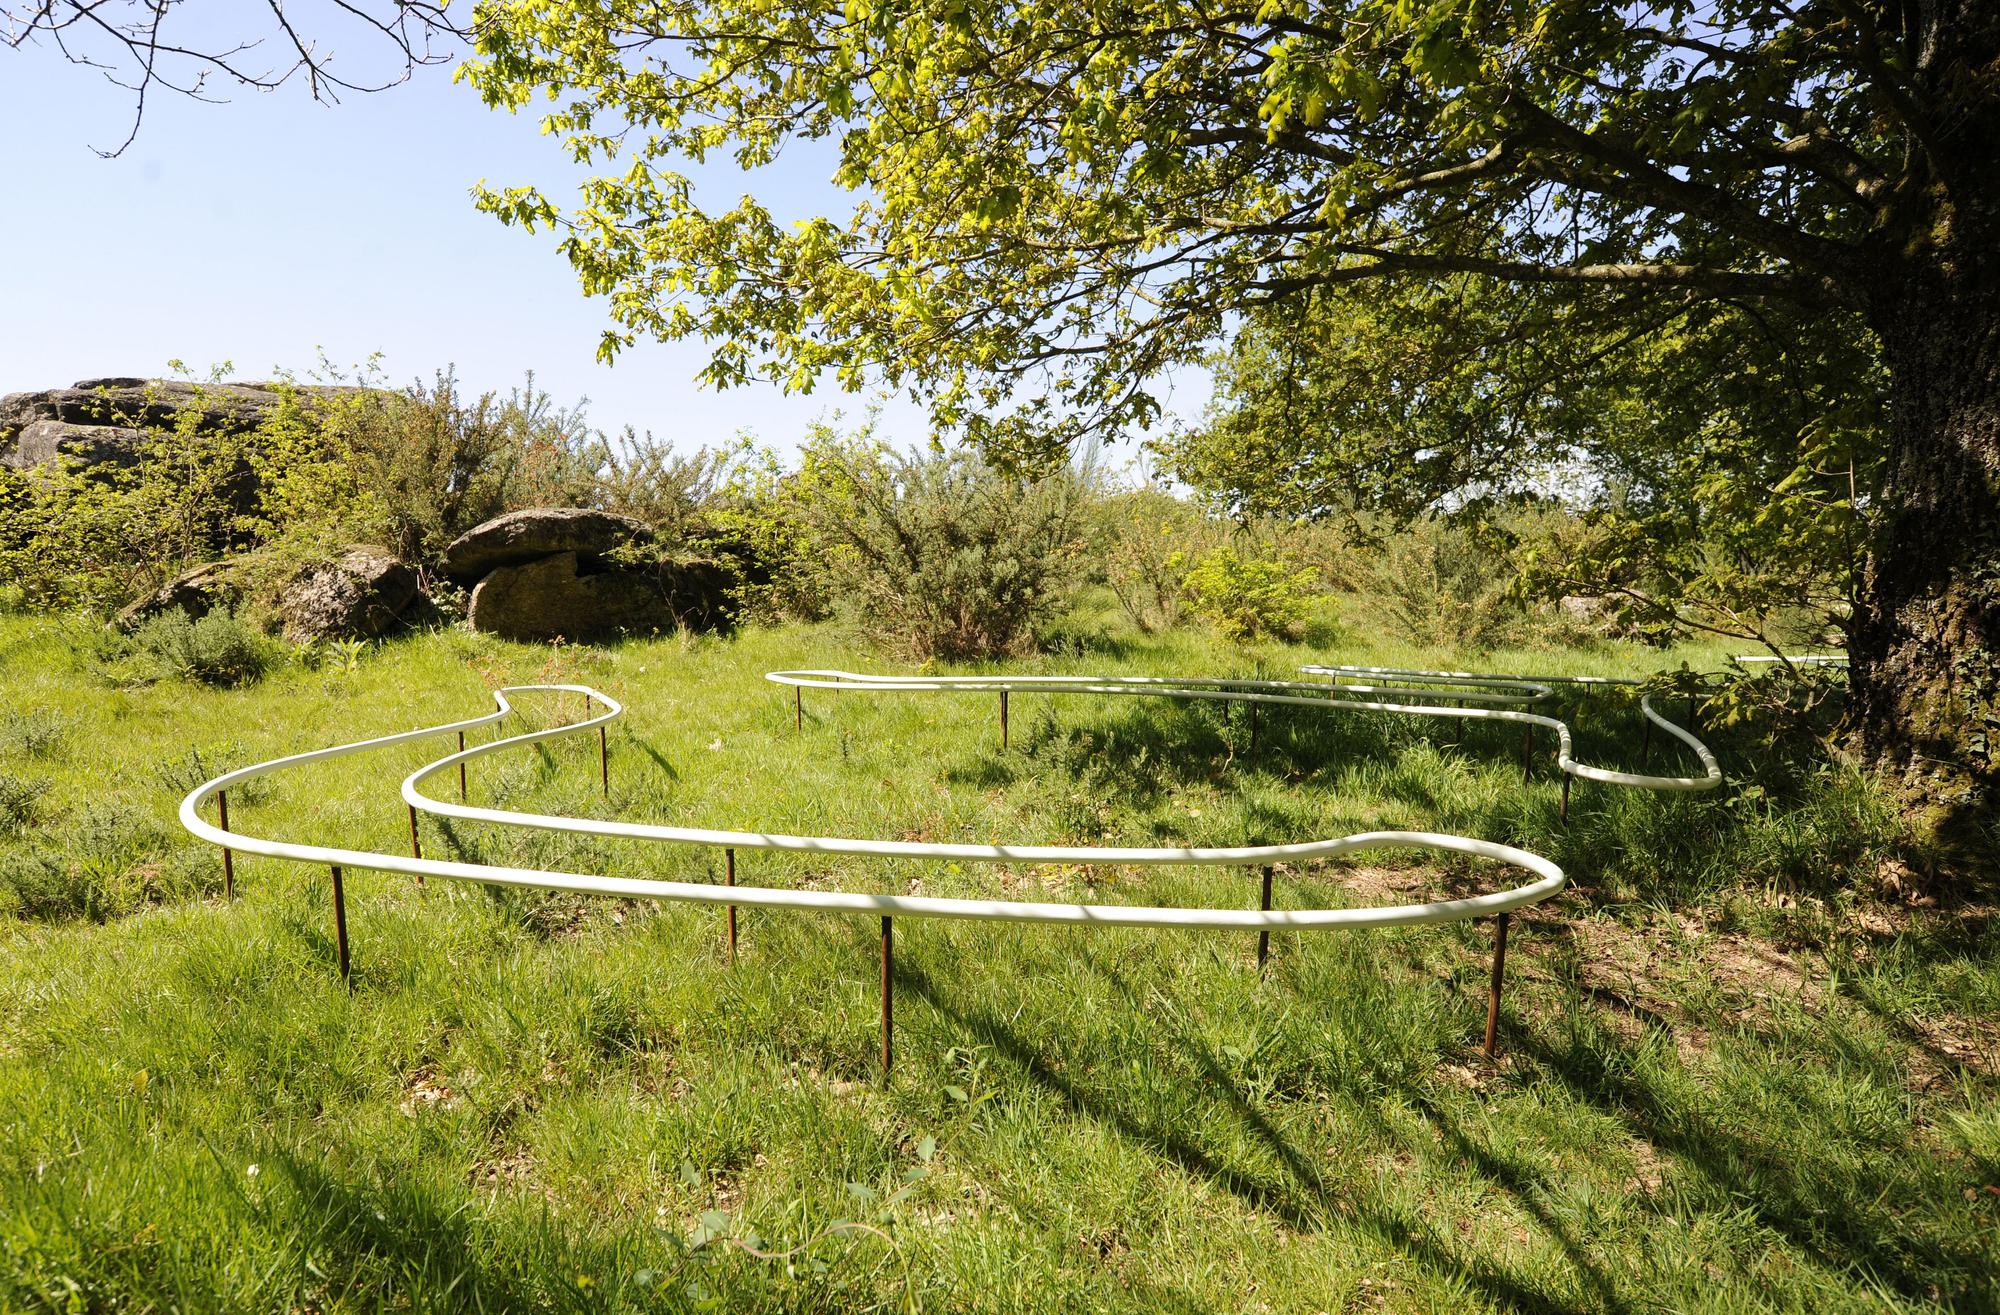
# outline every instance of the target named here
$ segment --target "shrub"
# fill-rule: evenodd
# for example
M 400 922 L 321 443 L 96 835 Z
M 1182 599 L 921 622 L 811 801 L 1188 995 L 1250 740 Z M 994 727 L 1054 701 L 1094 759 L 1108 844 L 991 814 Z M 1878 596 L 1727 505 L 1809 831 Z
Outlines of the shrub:
M 1158 488 L 1143 488 L 1114 495 L 1099 504 L 1099 519 L 1104 528 L 1105 581 L 1129 619 L 1142 631 L 1150 633 L 1174 626 L 1179 620 L 1186 597 L 1187 564 L 1212 543 L 1218 532 L 1194 506 Z
M 1315 592 L 1316 568 L 1298 565 L 1282 558 L 1259 555 L 1244 556 L 1227 546 L 1210 549 L 1192 561 L 1182 581 L 1191 609 L 1208 620 L 1222 636 L 1239 642 L 1272 636 L 1295 636 L 1304 627 Z
M 18 833 L 26 830 L 34 818 L 39 800 L 47 790 L 44 783 L 0 772 L 0 832 Z
M 345 427 L 330 427 L 332 448 L 348 466 L 355 488 L 343 495 L 353 504 L 340 538 L 382 544 L 413 565 L 437 566 L 452 539 L 503 512 L 534 506 L 583 506 L 615 511 L 647 522 L 670 544 L 698 535 L 723 459 L 705 449 L 688 456 L 628 427 L 616 441 L 589 427 L 584 406 L 563 407 L 535 386 L 533 375 L 503 398 L 493 391 L 465 399 L 454 374 L 448 370 L 380 405 L 348 409 Z M 319 519 L 344 519 L 334 507 Z
M 529 383 L 503 401 L 490 391 L 470 401 L 461 397 L 455 374 L 447 370 L 397 396 L 377 397 L 373 404 L 346 407 L 315 433 L 302 434 L 266 476 L 267 537 L 295 544 L 301 556 L 321 555 L 345 541 L 377 542 L 413 565 L 435 565 L 452 538 L 521 503 L 520 490 L 531 482 L 546 502 L 568 502 L 582 483 L 568 433 L 580 423 L 580 413 L 562 411 Z
M 32 608 L 106 611 L 153 590 L 191 563 L 254 547 L 242 577 L 253 612 L 302 567 L 355 542 L 379 544 L 421 569 L 437 566 L 448 542 L 477 524 L 509 510 L 540 505 L 600 507 L 636 516 L 654 526 L 669 543 L 700 536 L 722 458 L 704 451 L 687 457 L 630 430 L 616 441 L 586 427 L 582 407 L 562 408 L 528 382 L 505 396 L 490 392 L 468 400 L 450 370 L 399 395 L 379 387 L 376 377 L 319 376 L 327 382 L 359 384 L 346 391 L 307 393 L 281 386 L 278 404 L 253 431 L 218 434 L 200 406 L 183 410 L 162 426 L 129 418 L 143 432 L 130 465 L 0 472 L 0 595 Z
M 249 467 L 249 436 L 208 432 L 199 409 L 182 410 L 170 425 L 144 428 L 129 465 L 103 464 L 86 471 L 69 462 L 64 468 L 42 467 L 0 475 L 0 581 L 32 607 L 105 609 L 160 585 L 183 563 L 220 552 L 241 542 L 237 507 Z
M 1497 535 L 1441 518 L 1426 518 L 1387 538 L 1369 584 L 1392 628 L 1403 638 L 1425 646 L 1485 649 L 1508 640 L 1524 617 L 1511 592 L 1516 572 L 1505 545 Z
M 788 468 L 774 451 L 743 444 L 720 461 L 707 518 L 724 539 L 733 543 L 747 563 L 735 591 L 740 616 L 768 621 L 821 622 L 831 615 L 838 601 L 839 583 L 814 523 L 812 503 L 846 478 L 831 455 L 840 445 L 830 428 L 816 425 L 797 470 Z
M 70 719 L 54 711 L 46 709 L 31 709 L 23 711 L 0 711 L 0 749 L 38 758 L 53 757 L 70 727 Z
M 809 523 L 827 554 L 834 578 L 869 630 L 888 646 L 914 659 L 975 660 L 1022 652 L 1032 646 L 1036 627 L 1066 603 L 1080 551 L 1086 488 L 1070 471 L 1031 481 L 1006 475 L 967 451 L 908 458 L 876 447 L 816 451 L 810 462 L 819 472 L 808 508 Z
M 100 922 L 150 904 L 199 894 L 213 883 L 214 865 L 204 847 L 174 843 L 171 835 L 157 822 L 136 809 L 121 804 L 92 805 L 70 820 L 60 845 L 41 843 L 0 853 L 0 903 L 22 917 L 50 921 L 84 919 Z
M 218 609 L 192 621 L 183 610 L 175 609 L 149 620 L 136 634 L 137 644 L 166 674 L 218 686 L 238 686 L 258 679 L 271 662 L 269 642 L 225 609 Z

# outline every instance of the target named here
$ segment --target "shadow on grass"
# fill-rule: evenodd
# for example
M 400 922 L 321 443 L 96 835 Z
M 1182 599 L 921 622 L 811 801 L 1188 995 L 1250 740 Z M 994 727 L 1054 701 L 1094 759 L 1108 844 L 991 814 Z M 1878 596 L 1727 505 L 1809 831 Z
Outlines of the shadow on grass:
M 1492 1299 L 1520 1311 L 1565 1313 L 1587 1309 L 1625 1310 L 1623 1302 L 1585 1307 L 1551 1299 L 1532 1284 L 1483 1259 L 1459 1256 L 1423 1228 L 1366 1199 L 1355 1201 L 1346 1194 L 1260 1110 L 1211 1049 L 1186 1035 L 1175 1036 L 1181 1054 L 1204 1078 L 1208 1109 L 1187 1125 L 1212 1127 L 1233 1121 L 1274 1159 L 1278 1172 L 1263 1172 L 1227 1161 L 1186 1134 L 1181 1121 L 1165 1122 L 1136 1106 L 1072 1080 L 1021 1037 L 998 1012 L 948 999 L 921 970 L 901 969 L 897 978 L 959 1029 L 977 1038 L 1058 1099 L 1074 1114 L 1105 1127 L 1299 1231 L 1320 1233 L 1339 1221 L 1359 1224 L 1383 1242 L 1403 1251 L 1438 1276 L 1469 1281 Z M 1582 1255 L 1582 1245 L 1553 1218 L 1549 1222 L 1566 1254 Z
M 1414 1158 L 1435 1157 L 1437 1147 L 1529 1222 L 1562 1259 L 1555 1269 L 1487 1254 L 1440 1220 L 1395 1202 L 1383 1184 L 1342 1178 L 1319 1148 L 1303 1150 L 1208 1043 L 1168 1023 L 1148 1031 L 1199 1077 L 1192 1108 L 1165 1116 L 1138 1094 L 1076 1076 L 1070 1063 L 1022 1036 L 1010 1016 L 907 964 L 897 972 L 904 988 L 1071 1111 L 1303 1232 L 1357 1224 L 1439 1277 L 1468 1283 L 1506 1309 L 1542 1312 L 1650 1310 L 1657 1282 L 1644 1252 L 1608 1253 L 1561 1204 L 1570 1185 L 1561 1171 L 1541 1168 L 1465 1117 L 1429 1077 L 1414 1082 L 1385 1070 L 1363 1080 L 1351 1103 L 1385 1150 Z M 1919 1148 L 1859 1147 L 1850 1137 L 1805 1137 L 1803 1129 L 1841 1127 L 1840 1112 L 1807 1100 L 1783 1129 L 1732 1116 L 1721 1097 L 1690 1100 L 1666 1072 L 1654 1073 L 1621 1058 L 1619 1040 L 1562 1021 L 1509 1027 L 1513 1064 L 1554 1083 L 1652 1147 L 1699 1183 L 1652 1206 L 1687 1227 L 1687 1215 L 1744 1215 L 1779 1237 L 1816 1271 L 1810 1282 L 1863 1297 L 1889 1291 L 1913 1302 L 1955 1301 L 1960 1309 L 1994 1309 L 1989 1250 L 1946 1225 L 1950 1194 Z M 1085 958 L 1138 1015 L 1147 1012 L 1117 972 Z M 1384 1109 L 1408 1109 L 1436 1141 L 1393 1124 Z M 1256 1152 L 1248 1163 L 1220 1132 L 1233 1127 Z M 1435 976 L 1404 947 L 1404 966 Z M 1734 1277 L 1754 1287 L 1758 1275 L 1745 1268 Z
M 677 783 L 681 780 L 680 775 L 669 759 L 649 741 L 634 734 L 627 734 L 623 739 L 623 743 L 629 743 L 637 747 L 646 755 L 669 782 Z

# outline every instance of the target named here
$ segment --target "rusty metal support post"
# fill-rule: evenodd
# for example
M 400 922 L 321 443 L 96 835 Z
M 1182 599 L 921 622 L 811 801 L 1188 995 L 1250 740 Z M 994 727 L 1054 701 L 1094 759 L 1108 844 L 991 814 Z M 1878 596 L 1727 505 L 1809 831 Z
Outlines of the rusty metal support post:
M 411 804 L 408 808 L 410 843 L 413 858 L 421 859 L 422 855 L 419 836 L 417 809 Z M 417 883 L 420 887 L 424 885 L 424 877 L 420 872 L 416 877 Z
M 465 801 L 467 797 L 467 785 L 466 764 L 462 759 L 458 764 L 458 774 L 461 802 Z M 465 734 L 462 730 L 457 733 L 458 750 L 462 754 L 465 749 Z
M 225 897 L 231 901 L 234 897 L 233 852 L 226 846 L 221 849 L 223 871 L 225 882 Z M 217 795 L 220 828 L 226 832 L 229 826 L 226 791 L 219 791 Z
M 737 907 L 733 904 L 726 906 L 727 939 L 730 965 L 734 965 L 737 958 Z M 735 853 L 733 848 L 725 848 L 725 884 L 731 887 L 735 886 Z
M 1565 771 L 1562 779 L 1559 809 L 1559 821 L 1566 826 L 1568 821 L 1569 802 L 1572 777 Z
M 598 725 L 597 732 L 600 762 L 600 781 L 602 794 L 608 798 L 608 749 L 606 737 L 606 728 L 602 725 Z M 585 693 L 582 697 L 584 717 L 587 721 L 594 704 L 592 697 Z
M 1524 727 L 1522 746 L 1522 765 L 1524 782 L 1532 779 L 1532 742 L 1533 726 Z
M 1643 766 L 1649 763 L 1652 732 L 1652 724 L 1651 719 L 1645 716 L 1642 709 L 1642 733 L 1641 762 Z
M 1695 694 L 1689 693 L 1687 704 L 1687 715 L 1688 729 L 1691 734 L 1697 729 L 1697 699 Z
M 880 1033 L 880 1060 L 883 1077 L 887 1079 L 892 1067 L 893 1043 L 892 947 L 893 943 L 892 919 L 885 915 L 881 920 L 880 978 L 881 992 Z
M 1252 700 L 1249 704 L 1249 725 L 1248 748 L 1249 753 L 1254 754 L 1256 750 L 1258 734 L 1258 704 Z
M 1000 728 L 1003 752 L 1009 747 L 1009 692 L 1004 689 L 999 692 L 999 706 Z
M 345 910 L 342 867 L 334 865 L 331 870 L 337 958 L 340 975 L 344 984 L 351 990 L 351 970 Z
M 1494 951 L 1489 990 L 1488 1012 L 1483 1051 L 1486 1058 L 1491 1061 L 1495 1056 L 1510 914 L 1503 911 L 1496 919 Z
M 1273 883 L 1274 867 L 1266 864 L 1262 869 L 1262 885 L 1261 910 L 1268 912 L 1272 906 Z M 1268 928 L 1260 929 L 1258 941 L 1257 962 L 1260 973 L 1264 968 L 1268 958 L 1270 933 Z
M 802 704 L 802 687 L 794 686 L 795 704 L 795 731 L 802 732 L 802 719 L 803 715 Z

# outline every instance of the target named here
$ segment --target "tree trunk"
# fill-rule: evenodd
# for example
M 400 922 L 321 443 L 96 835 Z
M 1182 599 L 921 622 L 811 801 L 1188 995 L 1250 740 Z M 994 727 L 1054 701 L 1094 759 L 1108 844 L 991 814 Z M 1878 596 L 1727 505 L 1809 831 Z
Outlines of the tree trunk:
M 1850 637 L 1853 677 L 1852 721 L 1860 748 L 1872 763 L 1894 771 L 1926 806 L 1930 832 L 1962 858 L 1992 845 L 1991 823 L 2000 793 L 2000 493 L 2000 159 L 2000 105 L 1992 70 L 2000 50 L 2000 23 L 1979 4 L 1939 6 L 1923 78 L 1932 81 L 1936 107 L 1927 182 L 1896 199 L 1876 236 L 1883 277 L 1869 305 L 1891 375 L 1890 433 L 1878 528 L 1864 572 L 1861 605 Z

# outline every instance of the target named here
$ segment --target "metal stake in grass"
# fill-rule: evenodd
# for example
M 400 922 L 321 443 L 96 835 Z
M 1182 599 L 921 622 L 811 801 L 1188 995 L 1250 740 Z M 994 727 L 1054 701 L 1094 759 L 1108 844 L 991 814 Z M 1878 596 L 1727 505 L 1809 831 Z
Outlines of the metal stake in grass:
M 339 971 L 344 985 L 352 989 L 348 938 L 345 911 L 342 867 L 334 864 L 331 869 L 337 957 Z
M 1522 765 L 1524 782 L 1532 779 L 1532 738 L 1533 726 L 1524 727 L 1522 750 Z
M 1569 773 L 1565 772 L 1562 780 L 1559 807 L 1559 821 L 1566 826 L 1568 822 L 1570 793 L 1572 778 Z
M 600 762 L 600 771 L 601 789 L 604 796 L 608 798 L 608 750 L 605 725 L 600 724 L 597 728 L 597 734 Z M 584 696 L 586 719 L 592 707 L 592 701 L 589 695 Z
M 234 900 L 233 852 L 226 846 L 221 849 L 223 870 L 225 881 L 225 899 Z M 217 793 L 219 827 L 226 832 L 229 825 L 226 790 Z
M 880 1061 L 882 1074 L 886 1082 L 891 1071 L 893 1054 L 893 1017 L 892 954 L 893 942 L 892 919 L 885 915 L 881 920 L 880 975 L 881 999 L 880 1022 Z
M 1262 869 L 1262 887 L 1261 910 L 1267 912 L 1272 908 L 1273 878 L 1274 867 L 1266 864 Z M 1260 973 L 1264 970 L 1268 956 L 1270 935 L 1268 927 L 1260 930 L 1258 942 L 1257 962 Z
M 802 687 L 794 686 L 795 702 L 795 732 L 802 732 L 802 720 L 803 716 L 802 699 Z
M 1489 990 L 1488 1012 L 1483 1051 L 1486 1058 L 1491 1061 L 1495 1056 L 1510 913 L 1502 912 L 1496 919 L 1493 962 Z
M 734 966 L 737 958 L 737 906 L 731 904 L 726 907 L 727 936 L 730 965 Z M 731 887 L 735 886 L 735 852 L 733 848 L 725 848 L 725 884 Z
M 457 766 L 460 796 L 462 803 L 467 799 L 466 763 L 461 759 Z M 458 751 L 461 755 L 465 750 L 465 732 L 461 729 L 457 734 Z
M 418 814 L 414 805 L 408 805 L 408 812 L 410 841 L 412 857 L 418 859 L 422 858 L 419 835 L 418 822 Z M 425 881 L 423 874 L 417 873 L 416 878 L 417 883 L 421 888 Z
M 1003 751 L 1009 747 L 1009 692 L 1003 688 L 999 693 L 999 715 L 1001 739 Z

